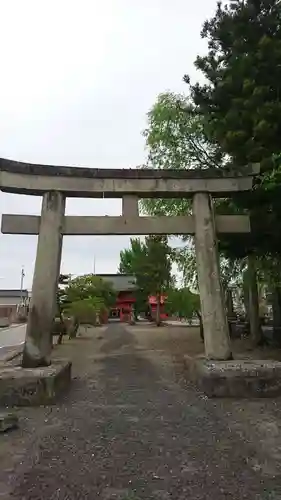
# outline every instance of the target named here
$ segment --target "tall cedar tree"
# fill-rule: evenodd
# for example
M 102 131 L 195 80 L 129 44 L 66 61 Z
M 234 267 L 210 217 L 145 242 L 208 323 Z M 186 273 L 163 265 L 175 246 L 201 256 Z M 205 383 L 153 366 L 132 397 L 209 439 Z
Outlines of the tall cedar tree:
M 208 54 L 203 57 L 197 57 L 196 66 L 203 73 L 208 83 L 202 85 L 198 83 L 190 86 L 191 92 L 197 111 L 209 119 L 209 131 L 214 142 L 218 142 L 223 151 L 230 156 L 238 167 L 251 163 L 260 162 L 261 172 L 252 195 L 247 194 L 235 200 L 238 207 L 250 209 L 252 215 L 253 235 L 243 253 L 253 249 L 262 253 L 280 253 L 281 243 L 280 233 L 275 229 L 281 218 L 281 176 L 280 172 L 281 100 L 280 82 L 281 78 L 281 0 L 233 0 L 227 5 L 218 4 L 215 16 L 204 23 L 201 35 L 208 40 Z M 190 80 L 187 75 L 184 80 L 190 85 Z

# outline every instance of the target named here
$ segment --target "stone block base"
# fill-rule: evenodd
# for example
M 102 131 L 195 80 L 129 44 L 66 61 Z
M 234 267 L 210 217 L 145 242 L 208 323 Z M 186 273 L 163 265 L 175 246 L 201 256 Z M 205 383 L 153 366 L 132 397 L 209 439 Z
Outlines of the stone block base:
M 2 365 L 0 369 L 0 406 L 35 406 L 53 403 L 58 396 L 70 385 L 71 377 L 71 362 L 67 361 L 54 361 L 51 365 L 47 367 L 30 369 L 17 366 Z
M 270 360 L 243 360 L 221 361 L 214 361 L 202 359 L 194 360 L 190 368 L 193 381 L 208 397 L 226 397 L 249 398 L 253 397 L 258 398 L 273 397 L 281 395 L 281 362 Z

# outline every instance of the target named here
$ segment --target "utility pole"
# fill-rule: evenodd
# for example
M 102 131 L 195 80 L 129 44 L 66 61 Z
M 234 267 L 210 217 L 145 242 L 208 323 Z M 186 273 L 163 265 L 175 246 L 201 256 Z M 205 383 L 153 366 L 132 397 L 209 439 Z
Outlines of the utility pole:
M 96 258 L 94 254 L 94 276 L 96 273 Z
M 25 276 L 24 267 L 25 266 L 22 266 L 21 273 L 20 288 L 20 300 L 22 304 L 23 287 L 24 279 Z

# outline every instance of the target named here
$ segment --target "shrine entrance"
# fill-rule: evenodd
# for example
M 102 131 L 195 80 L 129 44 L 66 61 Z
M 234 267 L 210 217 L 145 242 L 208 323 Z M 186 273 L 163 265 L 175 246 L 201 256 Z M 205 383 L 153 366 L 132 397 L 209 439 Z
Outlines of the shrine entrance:
M 213 204 L 213 197 L 227 198 L 240 191 L 248 191 L 252 189 L 253 177 L 259 170 L 248 166 L 240 171 L 201 170 L 104 169 L 46 166 L 21 163 L 2 159 L 0 163 L 0 186 L 2 191 L 12 193 L 42 196 L 41 216 L 2 214 L 2 233 L 38 235 L 37 251 L 23 360 L 23 367 L 44 366 L 50 364 L 51 348 L 51 331 L 55 312 L 56 296 L 61 259 L 62 239 L 64 235 L 149 235 L 153 234 L 180 235 L 191 234 L 195 236 L 195 242 L 206 357 L 216 360 L 226 360 L 231 358 L 230 342 L 223 295 L 221 286 L 216 233 L 250 233 L 250 221 L 248 215 L 215 215 Z M 65 216 L 65 205 L 66 197 L 111 198 L 122 198 L 122 215 L 117 217 L 99 216 Z M 188 198 L 192 199 L 193 210 L 192 215 L 173 217 L 164 216 L 148 217 L 138 216 L 138 200 L 142 198 Z
M 120 309 L 118 308 L 112 308 L 110 311 L 109 315 L 109 319 L 119 319 L 120 321 Z

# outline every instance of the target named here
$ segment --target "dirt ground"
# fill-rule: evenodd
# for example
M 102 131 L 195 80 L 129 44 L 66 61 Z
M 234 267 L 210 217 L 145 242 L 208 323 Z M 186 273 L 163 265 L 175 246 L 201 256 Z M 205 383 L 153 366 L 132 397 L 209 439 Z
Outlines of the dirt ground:
M 44 500 L 79 499 L 125 500 L 248 499 L 281 499 L 281 399 L 259 400 L 210 400 L 196 389 L 189 381 L 185 361 L 204 352 L 198 330 L 190 327 L 156 327 L 144 324 L 133 326 L 115 324 L 83 332 L 83 337 L 68 341 L 54 350 L 54 357 L 73 359 L 73 382 L 70 390 L 55 406 L 18 409 L 20 429 L 0 436 L 0 499 Z M 236 357 L 274 358 L 281 359 L 279 351 L 251 351 L 248 341 L 236 341 L 233 346 Z

